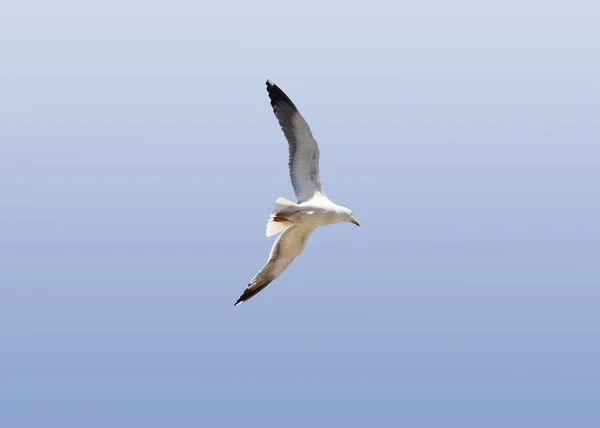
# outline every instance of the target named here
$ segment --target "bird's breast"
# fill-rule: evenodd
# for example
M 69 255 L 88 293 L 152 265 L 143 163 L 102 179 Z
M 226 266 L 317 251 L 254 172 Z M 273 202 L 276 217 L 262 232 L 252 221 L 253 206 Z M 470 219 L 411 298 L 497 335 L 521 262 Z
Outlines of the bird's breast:
M 300 223 L 317 227 L 331 224 L 336 222 L 336 213 L 332 211 L 318 207 L 306 207 L 296 214 L 298 215 L 297 222 Z

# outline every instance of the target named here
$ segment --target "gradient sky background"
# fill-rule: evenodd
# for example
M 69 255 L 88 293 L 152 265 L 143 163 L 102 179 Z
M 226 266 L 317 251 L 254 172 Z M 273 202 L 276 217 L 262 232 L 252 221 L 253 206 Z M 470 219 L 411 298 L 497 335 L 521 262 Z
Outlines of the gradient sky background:
M 596 1 L 423 2 L 127 1 L 7 1 L 0 11 L 0 427 L 310 427 L 314 426 L 499 427 L 599 427 L 600 420 L 600 7 Z M 311 237 L 303 254 L 278 280 L 246 304 L 236 308 L 232 305 L 265 260 L 273 240 L 264 236 L 265 224 L 276 197 L 294 197 L 287 173 L 287 145 L 270 108 L 264 82 L 268 77 L 289 94 L 306 118 L 321 146 L 321 177 L 329 197 L 353 210 L 362 227 L 344 224 L 321 229 Z

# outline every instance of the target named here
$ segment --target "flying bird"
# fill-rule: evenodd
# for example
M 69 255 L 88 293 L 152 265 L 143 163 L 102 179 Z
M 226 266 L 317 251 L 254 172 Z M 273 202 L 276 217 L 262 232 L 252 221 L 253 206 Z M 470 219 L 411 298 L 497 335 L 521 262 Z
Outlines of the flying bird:
M 267 223 L 266 233 L 268 237 L 281 233 L 273 245 L 267 262 L 250 282 L 244 292 L 236 302 L 236 306 L 250 299 L 270 284 L 297 258 L 304 249 L 308 238 L 317 227 L 344 222 L 348 222 L 360 226 L 350 209 L 336 204 L 330 201 L 323 190 L 319 175 L 319 148 L 307 123 L 291 100 L 277 85 L 267 80 L 267 90 L 274 113 L 288 142 L 289 150 L 289 174 L 297 199 L 297 204 L 281 197 L 276 200 L 275 207 Z

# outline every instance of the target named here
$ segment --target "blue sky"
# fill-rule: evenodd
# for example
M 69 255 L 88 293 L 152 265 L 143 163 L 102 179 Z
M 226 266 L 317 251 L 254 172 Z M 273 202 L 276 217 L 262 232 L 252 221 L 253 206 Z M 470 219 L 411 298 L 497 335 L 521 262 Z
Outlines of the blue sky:
M 175 2 L 107 1 L 91 5 L 63 0 L 52 2 L 7 2 L 0 15 L 0 323 L 0 425 L 4 427 L 327 426 L 493 427 L 596 427 L 600 422 L 600 127 L 600 8 L 593 2 L 506 2 L 490 5 L 467 1 L 391 2 Z M 352 209 L 362 228 L 344 224 L 320 229 L 311 237 L 303 254 L 280 278 L 248 303 L 234 309 L 233 304 L 266 258 L 273 241 L 264 236 L 265 224 L 276 197 L 294 198 L 287 174 L 287 146 L 268 103 L 264 82 L 269 77 L 293 99 L 309 123 L 321 147 L 321 178 L 329 198 Z

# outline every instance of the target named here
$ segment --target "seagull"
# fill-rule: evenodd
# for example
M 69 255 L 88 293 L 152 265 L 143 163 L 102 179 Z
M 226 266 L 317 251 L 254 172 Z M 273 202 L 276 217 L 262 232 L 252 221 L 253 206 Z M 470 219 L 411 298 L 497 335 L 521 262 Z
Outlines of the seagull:
M 279 234 L 270 252 L 268 261 L 250 282 L 234 306 L 241 304 L 256 295 L 277 278 L 300 254 L 304 249 L 308 238 L 317 227 L 346 222 L 360 226 L 359 222 L 354 218 L 351 210 L 330 201 L 323 190 L 319 175 L 319 148 L 308 124 L 288 96 L 275 84 L 268 80 L 266 84 L 271 106 L 288 143 L 289 149 L 289 174 L 297 199 L 297 204 L 281 197 L 276 200 L 275 207 L 267 223 L 266 232 L 267 237 Z

